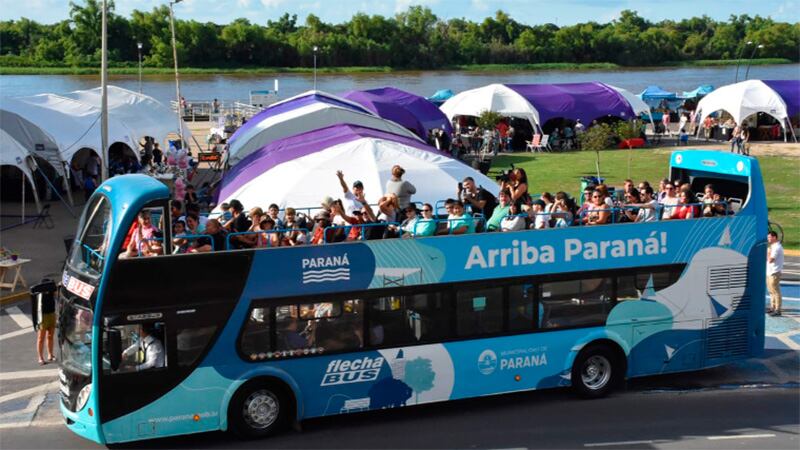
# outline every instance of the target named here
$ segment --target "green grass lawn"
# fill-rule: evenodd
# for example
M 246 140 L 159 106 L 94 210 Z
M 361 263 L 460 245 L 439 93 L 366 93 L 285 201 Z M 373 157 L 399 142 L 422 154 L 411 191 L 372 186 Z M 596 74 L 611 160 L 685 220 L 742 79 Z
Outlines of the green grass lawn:
M 580 195 L 580 177 L 595 174 L 595 152 L 568 152 L 539 154 L 521 153 L 500 155 L 493 161 L 490 177 L 513 164 L 527 171 L 531 193 L 564 191 L 574 195 Z M 784 246 L 789 249 L 800 249 L 800 158 L 765 156 L 759 158 L 766 186 L 770 220 L 779 223 L 785 231 Z M 668 176 L 670 149 L 643 149 L 634 151 L 622 150 L 608 150 L 600 153 L 601 175 L 610 186 L 621 186 L 624 180 L 629 177 L 628 158 L 631 154 L 630 177 L 636 183 L 644 179 L 657 186 L 659 180 Z

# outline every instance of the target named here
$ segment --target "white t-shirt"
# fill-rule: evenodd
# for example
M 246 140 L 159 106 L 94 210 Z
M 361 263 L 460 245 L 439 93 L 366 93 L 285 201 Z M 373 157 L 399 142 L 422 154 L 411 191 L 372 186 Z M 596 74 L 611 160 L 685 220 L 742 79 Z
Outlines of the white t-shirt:
M 534 229 L 544 229 L 549 228 L 549 221 L 552 215 L 547 214 L 543 211 L 539 213 L 536 213 L 534 221 Z
M 353 216 L 353 211 L 362 209 L 363 205 L 355 196 L 352 192 L 348 190 L 344 195 L 342 201 L 345 211 L 346 215 Z
M 656 220 L 656 211 L 657 203 L 655 200 L 651 200 L 646 203 L 650 207 L 644 207 L 640 208 L 637 214 L 636 222 L 650 222 Z
M 509 217 L 505 217 L 501 222 L 500 226 L 502 231 L 506 232 L 511 231 L 519 231 L 525 229 L 525 221 L 524 217 L 518 216 L 513 216 Z
M 767 261 L 767 274 L 768 276 L 772 275 L 776 273 L 782 272 L 784 263 L 784 251 L 782 246 L 780 242 L 775 243 L 770 245 L 768 249 L 768 255 L 775 260 L 772 262 Z
M 662 213 L 662 219 L 670 219 L 674 211 L 674 206 L 678 205 L 679 199 L 678 197 L 672 197 L 666 196 L 662 199 L 661 203 L 664 207 Z

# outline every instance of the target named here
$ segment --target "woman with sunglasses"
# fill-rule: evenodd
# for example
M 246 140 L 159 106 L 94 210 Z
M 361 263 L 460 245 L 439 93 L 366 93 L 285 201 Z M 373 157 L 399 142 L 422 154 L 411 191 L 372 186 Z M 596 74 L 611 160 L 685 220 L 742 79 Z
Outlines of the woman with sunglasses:
M 583 218 L 583 222 L 587 225 L 597 225 L 610 223 L 611 212 L 608 206 L 605 202 L 605 197 L 601 191 L 596 190 L 592 192 L 591 201 L 588 214 Z

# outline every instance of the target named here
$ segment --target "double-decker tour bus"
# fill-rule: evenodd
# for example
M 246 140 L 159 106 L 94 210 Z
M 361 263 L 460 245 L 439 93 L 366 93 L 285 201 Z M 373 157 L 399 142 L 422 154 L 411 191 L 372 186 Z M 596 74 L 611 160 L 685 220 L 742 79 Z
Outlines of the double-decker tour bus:
M 360 241 L 320 245 L 231 250 L 173 255 L 170 226 L 163 229 L 162 256 L 125 258 L 124 242 L 140 210 L 152 211 L 152 223 L 169 223 L 169 189 L 154 179 L 138 175 L 114 177 L 100 186 L 87 203 L 64 273 L 59 295 L 61 408 L 69 429 L 97 443 L 113 443 L 217 430 L 231 430 L 248 438 L 269 435 L 289 423 L 309 418 L 536 389 L 570 386 L 587 397 L 601 397 L 625 378 L 697 370 L 751 357 L 763 350 L 767 207 L 758 160 L 734 154 L 689 150 L 672 153 L 669 177 L 688 181 L 696 192 L 712 182 L 733 211 L 716 217 L 507 232 Z

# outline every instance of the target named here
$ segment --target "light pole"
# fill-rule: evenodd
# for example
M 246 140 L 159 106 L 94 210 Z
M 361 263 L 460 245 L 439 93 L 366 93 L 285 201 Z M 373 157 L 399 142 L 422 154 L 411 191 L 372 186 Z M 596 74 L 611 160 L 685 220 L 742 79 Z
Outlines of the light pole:
M 316 90 L 317 88 L 317 55 L 318 47 L 314 45 L 313 50 L 313 62 L 314 66 L 313 73 L 313 89 Z
M 749 61 L 748 59 L 748 63 L 745 76 L 745 80 L 747 80 L 749 76 L 749 72 L 751 65 L 753 59 L 758 49 L 760 49 L 764 47 L 765 46 L 760 44 L 755 47 L 752 52 Z
M 108 110 L 107 87 L 107 0 L 102 0 L 101 40 L 101 147 L 102 145 L 101 154 L 102 154 L 100 168 L 101 181 L 106 181 L 108 177 Z
M 747 43 L 741 48 L 738 56 L 737 59 L 736 73 L 735 82 L 738 82 L 738 76 L 741 59 L 743 52 L 744 54 L 745 47 L 753 44 L 753 42 L 751 41 L 747 41 Z
M 177 104 L 176 111 L 178 122 L 179 137 L 181 146 L 182 148 L 184 140 L 183 138 L 182 115 L 182 110 L 179 78 L 177 54 L 176 39 L 174 21 L 173 5 L 181 2 L 183 0 L 173 0 L 169 2 L 170 18 L 170 24 L 172 39 L 171 37 L 175 72 L 176 94 L 176 98 Z
M 143 46 L 142 42 L 137 42 L 138 54 L 139 69 L 138 73 L 139 93 L 142 94 L 142 50 Z

